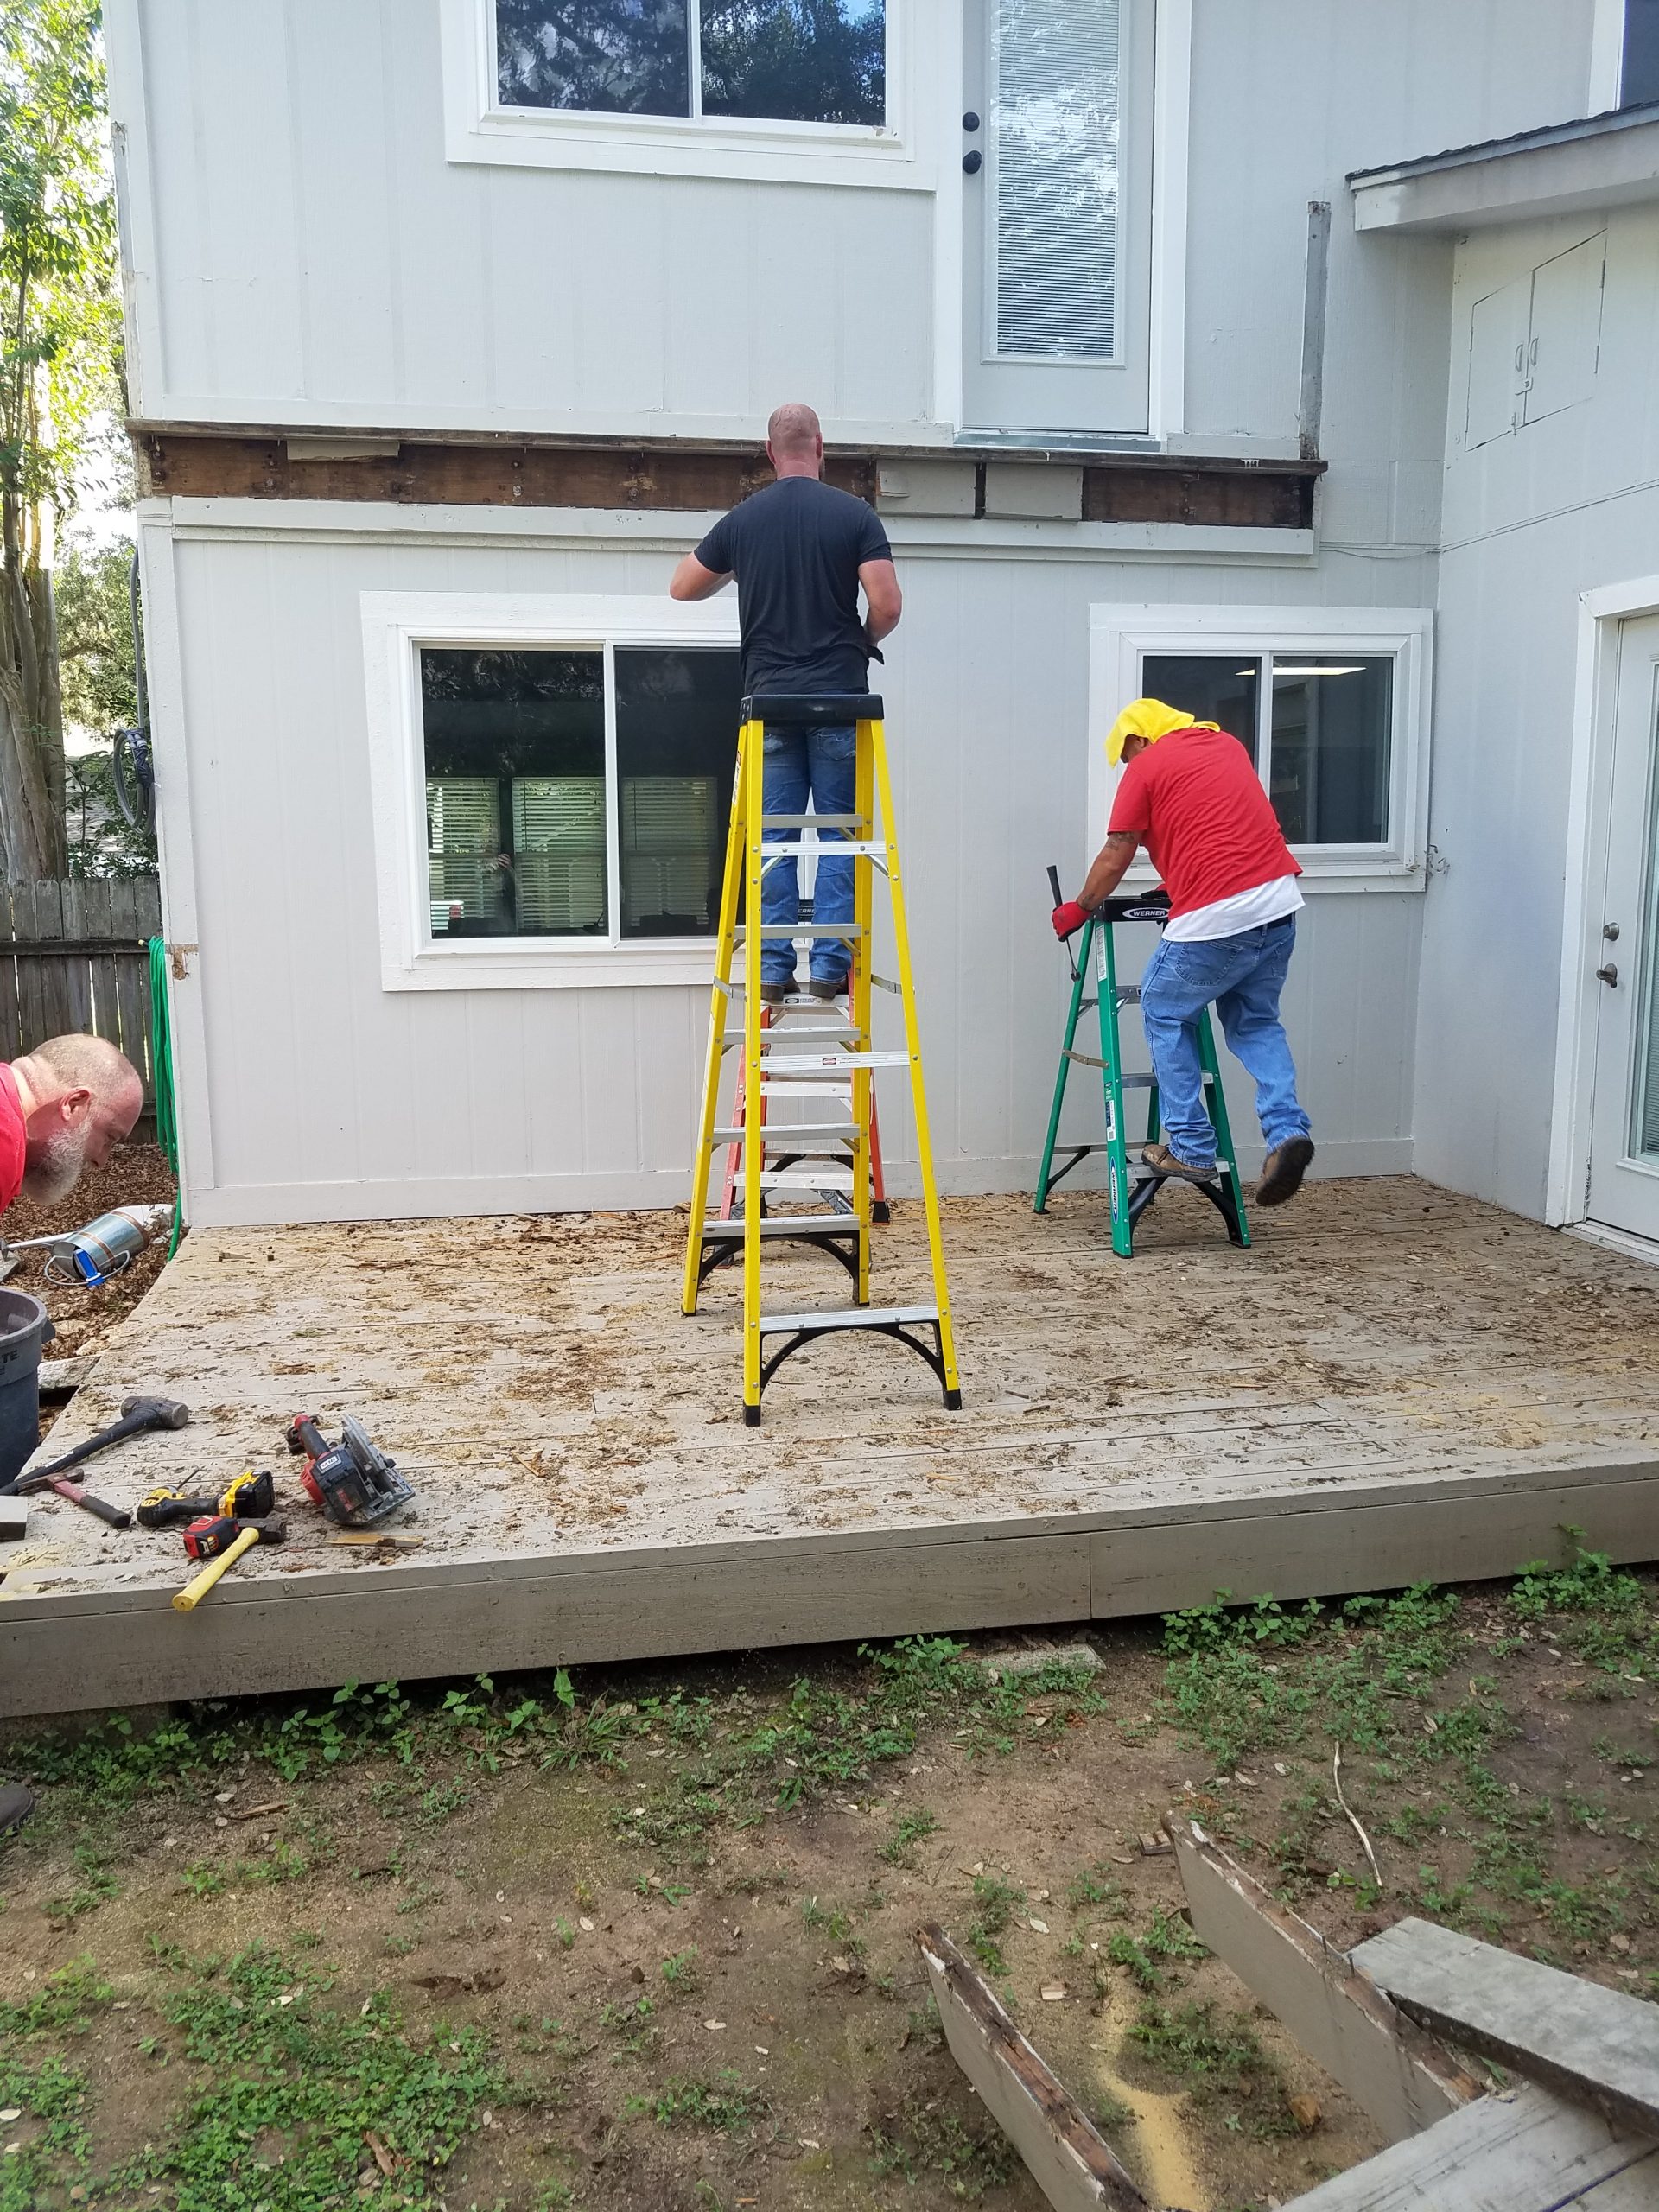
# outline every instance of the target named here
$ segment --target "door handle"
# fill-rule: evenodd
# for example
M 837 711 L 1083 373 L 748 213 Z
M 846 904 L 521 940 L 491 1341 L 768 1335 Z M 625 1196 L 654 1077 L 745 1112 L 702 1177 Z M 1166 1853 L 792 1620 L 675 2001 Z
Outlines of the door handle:
M 1610 987 L 1617 987 L 1618 980 L 1618 972 L 1616 965 L 1611 963 L 1598 969 L 1595 972 L 1598 978 Z

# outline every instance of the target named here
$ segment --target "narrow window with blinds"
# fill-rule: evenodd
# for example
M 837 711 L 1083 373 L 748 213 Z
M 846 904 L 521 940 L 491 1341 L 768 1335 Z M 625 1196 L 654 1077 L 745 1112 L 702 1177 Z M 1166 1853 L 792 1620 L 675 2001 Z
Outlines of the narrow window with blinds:
M 1116 355 L 1118 331 L 1120 0 L 992 0 L 991 250 L 995 264 L 995 352 L 998 356 L 1107 361 Z
M 612 944 L 636 938 L 699 938 L 715 931 L 735 751 L 739 688 L 737 654 L 730 650 L 603 647 L 425 648 L 421 654 L 430 936 L 435 943 L 468 938 L 583 938 Z

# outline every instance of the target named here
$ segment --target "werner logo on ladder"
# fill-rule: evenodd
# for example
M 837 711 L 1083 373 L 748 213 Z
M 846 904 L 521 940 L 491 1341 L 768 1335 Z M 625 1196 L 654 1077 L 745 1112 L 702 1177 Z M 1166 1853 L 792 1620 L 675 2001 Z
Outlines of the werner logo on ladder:
M 881 1332 L 915 1349 L 938 1377 L 948 1408 L 961 1405 L 928 1126 L 909 945 L 879 697 L 756 695 L 745 701 L 721 909 L 715 976 L 683 1289 L 683 1311 L 695 1313 L 702 1283 L 716 1265 L 742 1251 L 745 1421 L 759 1422 L 763 1387 L 792 1351 L 829 1333 L 857 1329 Z M 879 1309 L 869 1306 L 874 1072 L 908 1069 L 935 1300 L 931 1305 Z M 764 732 L 849 722 L 856 726 L 854 811 L 847 816 L 766 815 L 762 805 Z M 796 853 L 804 827 L 830 832 L 855 871 L 851 922 L 758 922 L 766 868 Z M 777 1238 L 818 1243 L 836 1255 L 854 1278 L 856 1302 L 851 1308 L 767 1314 L 761 1311 L 762 1247 Z M 851 955 L 843 1014 L 821 994 L 763 997 L 763 950 L 803 936 L 847 944 Z M 874 875 L 885 874 L 891 897 L 898 982 L 874 976 L 871 960 Z M 741 1213 L 708 1212 L 713 1156 L 719 1146 L 741 1147 Z M 905 1049 L 873 1049 L 872 989 L 878 982 L 901 999 Z M 850 1208 L 810 1214 L 766 1211 L 769 1192 L 847 1191 Z M 716 1126 L 723 1055 L 741 1045 L 743 1118 Z M 814 1113 L 807 1122 L 769 1121 L 766 1109 L 780 1098 L 810 1100 Z M 793 1027 L 786 1017 L 797 1007 L 815 1018 Z M 728 1023 L 728 1008 L 741 1011 L 741 1024 Z

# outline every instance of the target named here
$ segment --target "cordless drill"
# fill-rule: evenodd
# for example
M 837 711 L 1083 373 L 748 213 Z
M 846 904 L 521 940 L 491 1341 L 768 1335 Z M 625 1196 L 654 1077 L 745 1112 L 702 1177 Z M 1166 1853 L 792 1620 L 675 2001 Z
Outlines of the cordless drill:
M 269 1471 L 249 1470 L 234 1478 L 218 1499 L 188 1495 L 162 1487 L 149 1493 L 136 1511 L 139 1526 L 152 1529 L 168 1529 L 213 1516 L 246 1521 L 264 1520 L 275 1508 L 274 1479 Z

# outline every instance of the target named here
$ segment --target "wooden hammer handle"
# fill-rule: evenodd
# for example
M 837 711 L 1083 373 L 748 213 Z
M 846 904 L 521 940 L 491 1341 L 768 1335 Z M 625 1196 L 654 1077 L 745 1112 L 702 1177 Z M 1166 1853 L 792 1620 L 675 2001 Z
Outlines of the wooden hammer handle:
M 250 1527 L 243 1529 L 223 1553 L 206 1564 L 189 1583 L 175 1593 L 171 1601 L 174 1610 L 189 1612 L 207 1594 L 219 1578 L 249 1549 L 260 1540 L 259 1529 Z

